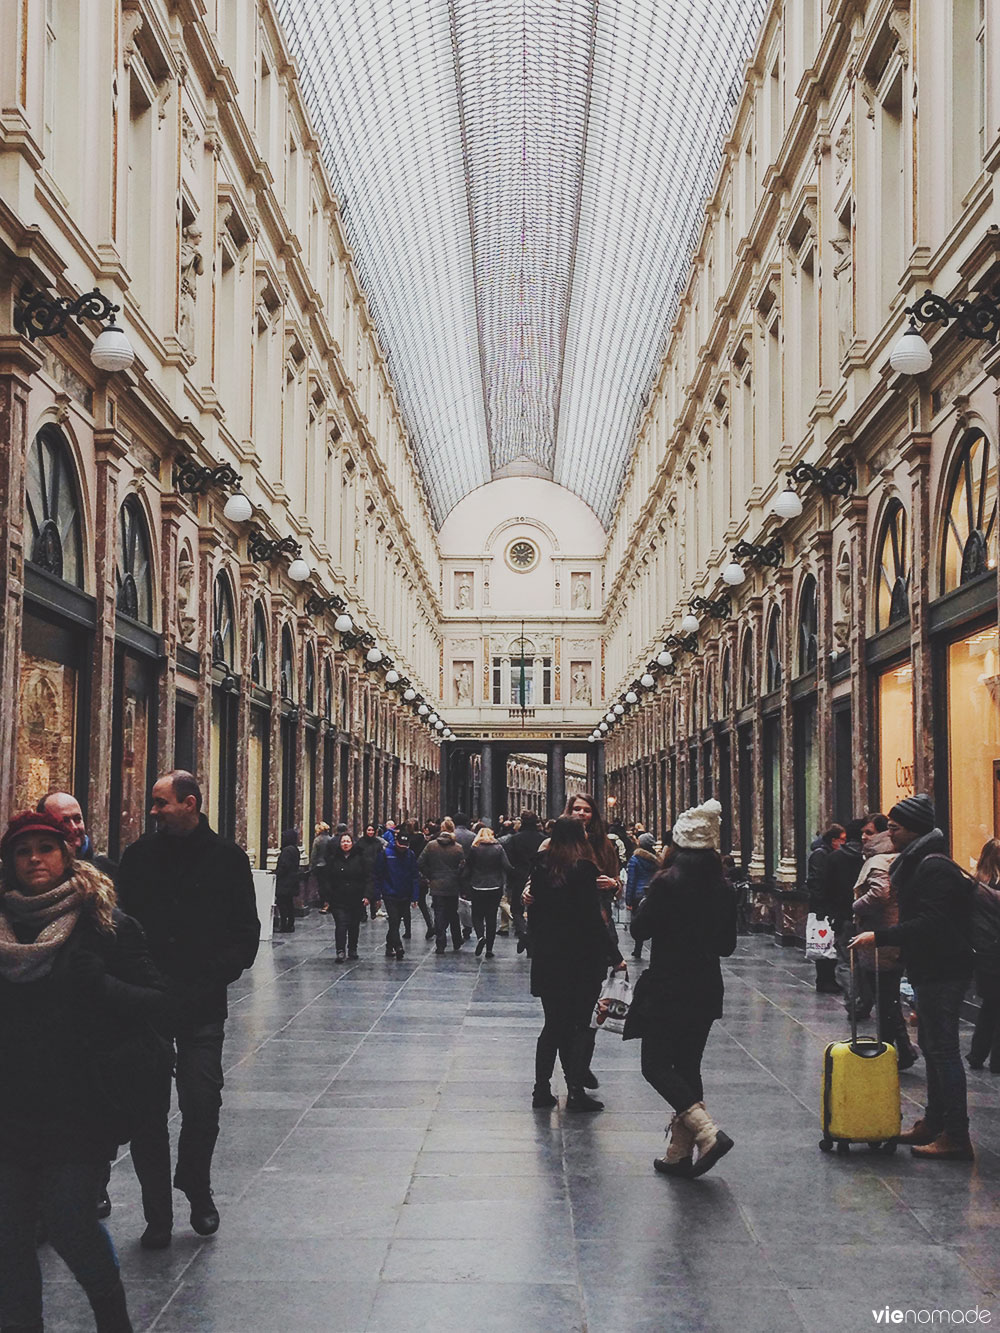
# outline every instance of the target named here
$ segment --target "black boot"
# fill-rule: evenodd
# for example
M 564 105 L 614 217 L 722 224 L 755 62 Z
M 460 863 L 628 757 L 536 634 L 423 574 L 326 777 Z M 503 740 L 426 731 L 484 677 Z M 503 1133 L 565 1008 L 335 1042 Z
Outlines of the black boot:
M 536 1084 L 533 1090 L 532 1099 L 532 1109 L 549 1109 L 557 1106 L 557 1099 L 553 1096 L 549 1083 L 543 1084 Z
M 124 1288 L 120 1279 L 112 1291 L 100 1299 L 89 1298 L 96 1320 L 96 1333 L 135 1333 L 128 1314 Z
M 604 1103 L 597 1099 L 590 1097 L 582 1086 L 581 1087 L 571 1088 L 566 1103 L 566 1109 L 574 1111 L 597 1112 L 604 1109 Z

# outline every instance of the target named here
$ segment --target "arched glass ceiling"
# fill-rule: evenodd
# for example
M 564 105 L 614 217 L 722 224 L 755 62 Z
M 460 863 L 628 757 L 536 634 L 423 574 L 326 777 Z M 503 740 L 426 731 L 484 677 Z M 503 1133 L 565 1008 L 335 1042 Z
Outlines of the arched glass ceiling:
M 462 496 L 517 460 L 527 460 L 578 494 L 608 523 L 645 395 L 658 365 L 741 76 L 763 14 L 764 0 L 278 0 L 336 189 L 438 522 Z

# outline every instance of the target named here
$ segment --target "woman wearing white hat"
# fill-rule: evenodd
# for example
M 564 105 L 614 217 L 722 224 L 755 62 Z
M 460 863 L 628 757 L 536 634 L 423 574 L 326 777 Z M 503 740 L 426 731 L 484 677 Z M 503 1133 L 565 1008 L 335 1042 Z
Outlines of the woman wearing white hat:
M 624 1032 L 625 1039 L 641 1037 L 641 1069 L 644 1077 L 674 1109 L 666 1154 L 653 1163 L 662 1174 L 693 1177 L 706 1173 L 733 1145 L 732 1139 L 715 1125 L 704 1106 L 701 1061 L 712 1023 L 722 1015 L 723 983 L 719 958 L 733 954 L 738 939 L 735 895 L 725 879 L 719 851 L 721 806 L 713 799 L 682 813 L 673 826 L 673 845 L 662 870 L 650 881 L 644 898 L 633 914 L 631 932 L 636 942 L 651 940 L 650 964 L 637 985 Z

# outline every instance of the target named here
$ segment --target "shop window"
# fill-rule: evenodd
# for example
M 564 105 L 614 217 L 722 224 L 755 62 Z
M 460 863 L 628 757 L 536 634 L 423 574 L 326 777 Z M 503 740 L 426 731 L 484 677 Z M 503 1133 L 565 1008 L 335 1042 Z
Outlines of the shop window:
M 262 603 L 258 601 L 254 607 L 252 633 L 251 659 L 250 666 L 252 683 L 264 690 L 267 686 L 268 640 L 266 615 Z
M 884 672 L 878 679 L 879 797 L 881 808 L 887 810 L 903 798 L 914 794 L 914 729 L 913 706 L 913 670 L 911 662 L 905 662 Z
M 128 496 L 120 507 L 118 519 L 118 542 L 116 572 L 116 605 L 117 611 L 145 625 L 152 625 L 152 564 L 148 525 L 137 496 Z
M 966 436 L 952 474 L 946 513 L 941 574 L 942 592 L 948 592 L 996 568 L 995 546 L 998 500 L 996 452 L 985 434 L 974 430 Z
M 754 649 L 752 632 L 748 631 L 744 638 L 741 657 L 739 703 L 740 708 L 746 707 L 753 702 L 756 694 L 754 679 Z
M 766 661 L 765 693 L 769 694 L 780 688 L 782 681 L 782 670 L 780 640 L 780 614 L 776 609 L 772 614 L 769 625 L 767 638 Z
M 815 578 L 810 574 L 804 579 L 799 603 L 798 634 L 798 675 L 804 675 L 816 669 L 818 657 L 818 626 L 817 587 Z
M 75 790 L 81 676 L 86 648 L 84 637 L 69 626 L 57 625 L 26 611 L 23 626 L 14 809 L 30 808 L 50 789 Z
M 287 626 L 282 629 L 281 642 L 280 681 L 280 694 L 283 701 L 293 701 L 295 693 L 295 677 L 294 648 L 291 634 Z
M 306 652 L 304 678 L 304 699 L 306 710 L 310 713 L 315 713 L 316 692 L 315 669 L 315 659 L 313 650 L 311 646 L 307 646 Z
M 908 527 L 906 511 L 900 500 L 893 500 L 888 507 L 877 544 L 875 626 L 876 631 L 907 621 L 910 614 L 910 589 L 911 571 L 908 544 Z
M 213 663 L 232 669 L 235 665 L 236 653 L 234 601 L 230 582 L 224 574 L 219 573 L 215 579 L 213 599 L 213 622 L 212 647 Z
M 28 559 L 48 573 L 77 587 L 83 588 L 83 569 L 80 495 L 69 449 L 60 431 L 53 426 L 44 426 L 34 440 L 28 454 L 26 481 L 26 508 L 28 524 Z
M 947 669 L 949 820 L 953 856 L 963 868 L 973 871 L 984 843 L 998 834 L 1000 807 L 1000 662 L 997 627 L 994 623 L 948 646 Z

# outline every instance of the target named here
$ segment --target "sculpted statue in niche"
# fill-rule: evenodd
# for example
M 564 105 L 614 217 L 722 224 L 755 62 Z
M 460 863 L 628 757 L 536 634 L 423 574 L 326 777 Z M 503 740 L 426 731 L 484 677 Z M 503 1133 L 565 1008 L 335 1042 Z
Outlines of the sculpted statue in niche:
M 577 573 L 572 576 L 572 610 L 591 610 L 590 575 L 583 573 Z
M 472 605 L 472 582 L 471 575 L 462 573 L 456 576 L 456 589 L 455 604 L 457 609 L 469 609 Z
M 835 613 L 833 627 L 833 637 L 836 650 L 842 652 L 848 650 L 851 630 L 852 608 L 852 571 L 849 553 L 845 547 L 840 556 L 835 573 Z
M 190 612 L 191 589 L 194 573 L 194 565 L 189 551 L 185 548 L 181 553 L 178 561 L 177 578 L 177 620 L 178 634 L 182 644 L 186 646 L 193 640 L 196 627 L 196 619 Z
M 838 353 L 840 360 L 845 356 L 853 340 L 854 328 L 853 295 L 853 265 L 851 235 L 849 227 L 842 219 L 839 224 L 839 233 L 831 242 L 838 257 L 833 269 L 833 276 L 836 283 L 836 301 L 838 332 Z
M 202 235 L 200 227 L 193 222 L 183 229 L 180 256 L 180 285 L 179 338 L 185 349 L 191 351 L 193 347 L 195 310 L 197 295 L 197 277 L 204 272 L 204 262 L 199 246 Z
M 578 704 L 590 705 L 592 701 L 590 678 L 590 667 L 588 663 L 576 662 L 572 664 L 571 677 L 571 703 Z
M 470 663 L 456 663 L 454 678 L 455 697 L 457 706 L 472 706 L 472 668 Z

